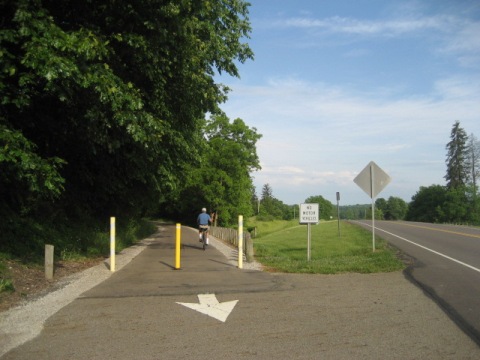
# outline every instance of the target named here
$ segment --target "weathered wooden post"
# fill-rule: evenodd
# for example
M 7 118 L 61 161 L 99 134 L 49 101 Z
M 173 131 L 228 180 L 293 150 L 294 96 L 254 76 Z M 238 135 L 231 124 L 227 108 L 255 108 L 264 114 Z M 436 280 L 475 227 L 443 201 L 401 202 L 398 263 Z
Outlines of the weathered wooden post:
M 52 280 L 54 275 L 54 247 L 55 246 L 46 244 L 45 247 L 45 276 L 47 280 Z
M 249 263 L 253 262 L 254 258 L 253 241 L 252 237 L 251 237 L 250 233 L 247 232 L 245 236 L 246 250 L 246 261 Z

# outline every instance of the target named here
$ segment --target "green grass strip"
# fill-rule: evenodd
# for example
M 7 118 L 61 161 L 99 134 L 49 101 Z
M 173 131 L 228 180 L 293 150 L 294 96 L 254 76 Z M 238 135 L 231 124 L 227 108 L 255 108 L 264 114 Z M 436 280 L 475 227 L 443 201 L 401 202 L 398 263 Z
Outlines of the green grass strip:
M 255 258 L 271 271 L 294 273 L 318 273 L 323 274 L 354 273 L 367 273 L 390 272 L 403 269 L 406 265 L 396 256 L 396 250 L 388 246 L 384 240 L 376 237 L 376 251 L 372 252 L 372 233 L 356 225 L 341 221 L 340 237 L 338 233 L 338 225 L 337 221 L 325 222 L 311 226 L 311 254 L 310 261 L 307 260 L 307 225 L 300 225 L 295 221 L 286 221 L 282 223 L 277 221 L 270 224 L 256 223 L 258 237 L 254 239 Z

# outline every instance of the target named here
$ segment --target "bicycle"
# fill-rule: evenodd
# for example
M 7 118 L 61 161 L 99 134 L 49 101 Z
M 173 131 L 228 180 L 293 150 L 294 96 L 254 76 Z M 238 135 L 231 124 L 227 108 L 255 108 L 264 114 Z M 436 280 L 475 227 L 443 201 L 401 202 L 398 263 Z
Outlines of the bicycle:
M 201 241 L 203 244 L 203 250 L 205 251 L 208 244 L 208 226 L 204 225 L 200 225 L 200 230 L 202 234 L 202 238 Z

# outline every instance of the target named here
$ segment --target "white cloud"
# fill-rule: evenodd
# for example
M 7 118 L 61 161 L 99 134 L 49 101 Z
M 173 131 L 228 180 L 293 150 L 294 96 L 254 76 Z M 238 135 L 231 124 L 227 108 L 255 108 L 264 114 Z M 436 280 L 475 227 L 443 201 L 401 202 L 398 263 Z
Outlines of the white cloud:
M 297 11 L 298 17 L 280 6 L 274 22 L 266 20 L 273 12 L 262 3 L 263 14 L 257 15 L 252 40 L 259 34 L 259 55 L 257 61 L 248 67 L 247 81 L 232 80 L 228 86 L 233 90 L 223 108 L 230 118 L 240 117 L 264 136 L 256 145 L 263 169 L 253 175 L 257 188 L 268 182 L 278 198 L 288 203 L 295 203 L 317 194 L 334 196 L 340 190 L 348 203 L 367 203 L 365 196 L 353 182 L 353 178 L 372 159 L 393 178 L 382 197 L 399 196 L 408 201 L 420 186 L 444 183 L 446 145 L 454 121 L 458 119 L 468 134 L 473 133 L 480 137 L 480 23 L 467 5 L 430 2 L 399 1 L 359 11 L 331 5 L 327 11 L 319 4 L 311 5 L 311 11 Z M 317 17 L 329 10 L 338 16 Z
M 470 118 L 480 115 L 480 85 L 480 78 L 456 77 L 444 78 L 437 81 L 431 94 L 409 98 L 397 98 L 381 89 L 360 92 L 354 89 L 335 86 L 330 87 L 322 83 L 311 83 L 297 79 L 288 78 L 284 79 L 277 78 L 262 86 L 249 86 L 239 83 L 233 86 L 234 90 L 229 101 L 226 105 L 235 115 L 254 122 L 253 126 L 278 133 L 286 133 L 281 146 L 291 146 L 290 140 L 300 135 L 289 131 L 303 124 L 302 130 L 315 132 L 319 130 L 330 131 L 337 131 L 344 136 L 350 137 L 361 131 L 364 136 L 379 134 L 403 135 L 411 135 L 427 129 L 432 130 L 432 122 L 437 124 L 443 119 L 450 125 L 455 119 Z M 442 130 L 436 126 L 432 131 Z M 401 141 L 405 148 L 409 144 Z
M 340 33 L 352 35 L 366 35 L 393 36 L 427 30 L 444 30 L 446 24 L 450 24 L 450 19 L 444 16 L 415 18 L 409 18 L 385 20 L 361 20 L 344 17 L 336 16 L 324 19 L 318 19 L 303 17 L 290 18 L 276 24 L 282 26 L 309 29 L 320 29 L 330 33 Z
M 479 133 L 480 103 L 480 79 L 455 77 L 438 80 L 432 93 L 419 97 L 397 99 L 372 90 L 363 94 L 351 89 L 336 86 L 330 87 L 322 83 L 313 83 L 291 78 L 277 78 L 262 86 L 248 86 L 240 83 L 234 86 L 230 101 L 224 106 L 228 115 L 244 119 L 249 126 L 256 127 L 263 137 L 256 146 L 262 165 L 262 171 L 253 174 L 257 188 L 268 182 L 280 199 L 289 203 L 296 203 L 290 198 L 282 198 L 286 193 L 300 201 L 309 196 L 326 192 L 335 194 L 339 190 L 355 194 L 354 176 L 370 161 L 374 160 L 395 179 L 385 193 L 409 199 L 420 186 L 428 186 L 434 183 L 443 183 L 445 148 L 454 121 L 459 119 L 468 133 Z
M 310 16 L 286 18 L 274 21 L 271 26 L 278 27 L 293 28 L 308 31 L 308 40 L 297 41 L 297 46 L 306 47 L 317 47 L 319 43 L 313 39 L 317 36 L 326 35 L 330 36 L 341 35 L 348 36 L 349 43 L 367 37 L 392 38 L 403 38 L 407 36 L 422 37 L 430 40 L 438 53 L 454 55 L 461 66 L 470 67 L 479 67 L 480 51 L 480 22 L 462 17 L 449 14 L 438 14 L 434 16 L 423 16 L 419 13 L 397 18 L 374 20 L 335 16 L 327 18 L 319 19 Z M 348 52 L 346 56 L 355 57 L 364 56 L 370 53 L 365 49 L 359 49 Z M 331 39 L 330 44 L 334 47 L 335 41 Z
M 457 52 L 466 53 L 480 53 L 480 22 L 462 21 L 457 24 L 458 30 L 454 32 L 451 40 L 446 48 L 445 46 L 445 51 Z

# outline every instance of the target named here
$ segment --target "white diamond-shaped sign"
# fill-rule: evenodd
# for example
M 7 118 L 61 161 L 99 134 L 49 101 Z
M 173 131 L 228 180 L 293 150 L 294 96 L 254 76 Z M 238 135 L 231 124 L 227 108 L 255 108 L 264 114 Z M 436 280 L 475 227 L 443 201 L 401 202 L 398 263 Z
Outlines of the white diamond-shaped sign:
M 371 161 L 357 176 L 353 181 L 373 199 L 389 184 L 391 180 L 390 176 L 383 171 L 375 162 Z

